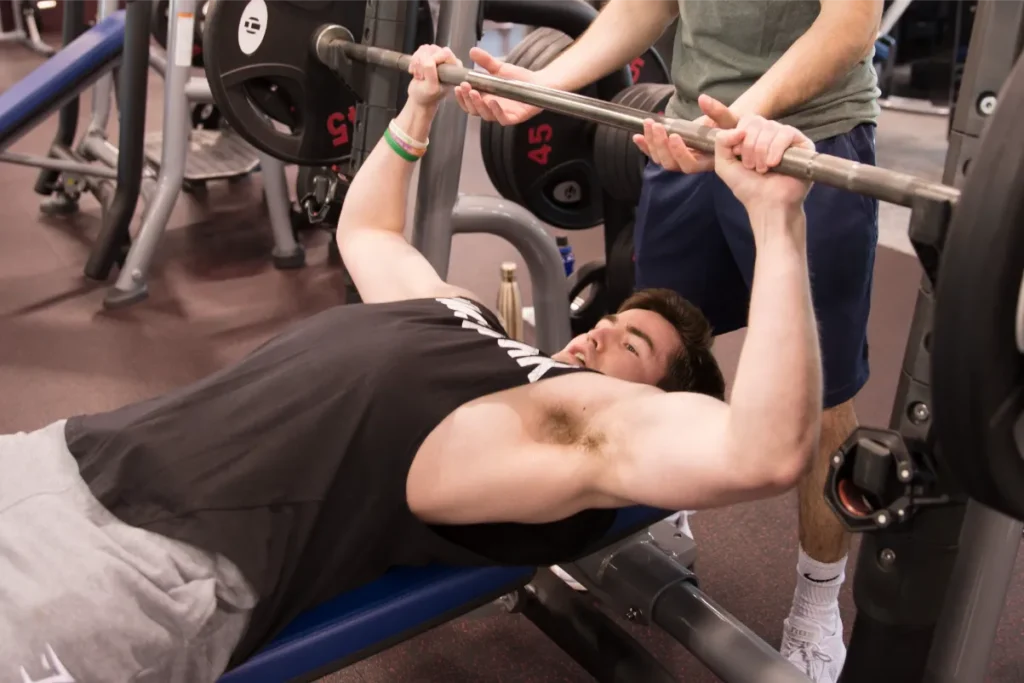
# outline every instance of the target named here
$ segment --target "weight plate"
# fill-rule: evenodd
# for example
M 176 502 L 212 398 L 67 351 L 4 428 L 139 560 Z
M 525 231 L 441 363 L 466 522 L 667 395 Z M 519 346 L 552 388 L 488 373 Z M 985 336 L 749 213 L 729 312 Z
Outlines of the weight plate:
M 591 137 L 594 126 L 588 122 L 548 111 L 542 111 L 521 125 L 501 127 L 499 144 L 500 158 L 512 192 L 509 198 L 523 205 L 541 220 L 551 225 L 570 230 L 591 228 L 602 221 L 602 198 L 591 161 Z M 543 68 L 573 41 L 564 33 L 548 28 L 542 28 L 535 31 L 544 48 L 530 64 L 533 69 Z M 579 92 L 592 97 L 598 97 L 596 85 L 591 85 Z
M 570 318 L 571 331 L 574 337 L 591 330 L 603 316 L 610 312 L 607 301 L 607 293 L 605 285 L 605 264 L 598 262 L 588 262 L 568 277 L 569 288 Z
M 630 205 L 635 205 L 639 199 L 639 186 L 641 178 L 633 180 L 631 171 L 636 170 L 628 167 L 631 151 L 639 152 L 632 140 L 632 133 L 601 126 L 599 128 L 607 131 L 605 138 L 612 146 L 613 153 L 608 161 L 602 161 L 597 154 L 597 149 L 595 145 L 595 162 L 600 178 L 603 171 L 614 172 L 607 181 L 602 178 L 602 182 L 610 182 L 604 187 L 609 194 Z M 643 105 L 647 88 L 644 84 L 634 85 L 632 95 L 622 102 L 636 108 L 645 109 Z
M 275 158 L 305 166 L 330 165 L 346 161 L 351 151 L 351 129 L 357 97 L 332 70 L 322 64 L 312 51 L 312 39 L 315 31 L 324 24 L 339 24 L 356 36 L 362 35 L 366 2 L 327 2 L 210 0 L 203 35 L 203 45 L 207 76 L 215 102 L 226 120 L 249 143 Z
M 571 39 L 565 34 L 551 28 L 538 28 L 530 34 L 533 39 L 516 64 L 533 71 L 542 68 L 552 61 L 571 44 Z M 505 181 L 510 193 L 509 198 L 526 206 L 526 198 L 514 174 L 514 165 L 509 164 L 508 160 L 513 158 L 516 153 L 515 143 L 523 130 L 516 131 L 518 126 L 509 127 L 501 126 L 495 134 L 496 138 L 495 144 L 500 146 L 500 158 L 504 161 L 500 166 L 503 170 Z M 548 112 L 542 112 L 532 121 Z M 524 126 L 530 123 L 525 121 Z
M 634 292 L 635 285 L 634 225 L 631 220 L 623 226 L 615 237 L 609 253 L 606 269 L 606 278 L 607 300 L 609 309 L 614 311 Z
M 1024 519 L 1024 359 L 1014 337 L 1024 266 L 1024 202 L 1020 197 L 1024 182 L 1024 130 L 1017 118 L 1024 107 L 1024 60 L 1019 58 L 999 97 L 999 105 L 987 123 L 981 143 L 967 173 L 958 205 L 954 210 L 939 265 L 931 345 L 932 423 L 940 458 L 955 482 L 979 502 L 1018 519 Z
M 627 154 L 617 142 L 622 135 L 632 144 L 631 134 L 608 126 L 596 126 L 594 142 L 594 154 L 595 168 L 603 188 L 610 196 L 634 205 L 637 201 L 630 198 L 630 193 L 626 186 L 629 182 L 629 175 L 624 167 L 627 162 Z M 611 101 L 622 105 L 636 108 L 638 101 L 642 99 L 645 89 L 643 85 L 633 85 L 617 94 Z
M 417 7 L 417 21 L 416 38 L 418 46 L 430 44 L 433 44 L 435 40 L 435 29 L 430 5 L 428 0 L 419 0 Z
M 523 205 L 543 221 L 554 226 L 571 230 L 594 227 L 603 221 L 603 198 L 599 176 L 593 161 L 594 124 L 560 114 L 544 111 L 520 125 L 504 127 L 487 121 L 481 124 L 481 143 L 485 168 L 499 194 Z M 539 28 L 532 32 L 510 52 L 507 62 L 535 70 L 543 68 L 572 43 L 571 38 L 552 28 Z M 654 81 L 663 83 L 668 80 L 668 71 L 656 51 L 650 50 L 630 63 L 631 76 L 641 82 Z M 580 91 L 584 96 L 599 97 L 598 86 L 594 84 Z
M 632 79 L 634 84 L 643 83 L 670 83 L 670 72 L 658 51 L 654 47 L 632 60 L 629 65 Z
M 635 205 L 639 200 L 642 184 L 643 170 L 648 158 L 636 146 L 632 139 L 632 133 L 612 127 L 599 125 L 594 138 L 594 157 L 596 171 L 605 191 L 618 200 Z M 672 84 L 642 83 L 625 89 L 613 98 L 614 102 L 653 113 L 663 113 L 674 91 Z
M 485 169 L 499 195 L 514 201 L 519 201 L 509 180 L 506 171 L 506 165 L 501 161 L 504 157 L 502 132 L 504 127 L 494 122 L 481 121 L 480 133 L 481 151 Z M 524 37 L 506 56 L 506 62 L 521 66 L 532 63 L 538 53 L 544 46 L 540 41 L 546 34 L 536 30 Z
M 154 7 L 151 20 L 151 34 L 157 43 L 162 49 L 166 50 L 168 38 L 168 22 L 169 0 L 159 0 Z M 203 2 L 199 6 L 194 22 L 193 54 L 192 65 L 199 68 L 204 67 L 203 50 L 203 32 L 208 2 Z
M 515 200 L 515 192 L 512 187 L 505 169 L 505 164 L 501 161 L 504 157 L 502 151 L 502 125 L 492 122 L 485 122 L 487 129 L 487 143 L 490 153 L 490 160 L 494 166 L 495 172 L 495 186 L 498 190 L 498 194 L 507 199 Z M 523 62 L 531 60 L 543 46 L 538 44 L 538 36 L 535 31 L 528 34 L 509 53 L 505 60 L 520 66 Z

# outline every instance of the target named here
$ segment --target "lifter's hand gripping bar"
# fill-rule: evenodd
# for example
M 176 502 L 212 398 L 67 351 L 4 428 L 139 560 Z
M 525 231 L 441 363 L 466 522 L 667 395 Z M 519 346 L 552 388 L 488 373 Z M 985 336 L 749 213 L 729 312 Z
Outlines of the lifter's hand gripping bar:
M 691 147 L 709 153 L 714 153 L 716 129 L 580 95 L 523 82 L 506 79 L 456 65 L 444 64 L 437 67 L 440 83 L 454 86 L 466 82 L 479 91 L 511 99 L 552 111 L 636 133 L 644 133 L 644 119 L 651 119 L 663 125 L 669 134 L 676 133 Z M 909 207 L 915 197 L 956 205 L 960 194 L 956 188 L 908 174 L 853 162 L 842 158 L 798 148 L 789 148 L 774 171 L 874 197 L 884 201 Z M 327 66 L 333 68 L 349 59 L 377 66 L 408 71 L 411 61 L 410 55 L 353 42 L 344 27 L 326 26 L 317 32 L 314 42 L 317 57 Z

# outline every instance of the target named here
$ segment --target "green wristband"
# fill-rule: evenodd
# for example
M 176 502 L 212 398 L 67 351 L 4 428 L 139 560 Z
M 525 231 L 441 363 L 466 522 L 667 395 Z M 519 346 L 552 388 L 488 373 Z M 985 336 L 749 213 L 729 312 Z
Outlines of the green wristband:
M 384 132 L 384 137 L 388 144 L 395 152 L 397 154 L 405 160 L 409 162 L 416 162 L 419 158 L 409 152 L 396 141 L 395 141 L 387 128 Z

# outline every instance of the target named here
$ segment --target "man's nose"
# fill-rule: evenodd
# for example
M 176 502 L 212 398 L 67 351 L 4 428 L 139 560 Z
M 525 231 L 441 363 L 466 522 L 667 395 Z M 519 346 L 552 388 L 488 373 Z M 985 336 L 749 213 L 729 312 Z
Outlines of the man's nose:
M 608 345 L 610 343 L 613 332 L 607 328 L 594 328 L 588 336 L 590 341 L 597 351 L 603 351 Z

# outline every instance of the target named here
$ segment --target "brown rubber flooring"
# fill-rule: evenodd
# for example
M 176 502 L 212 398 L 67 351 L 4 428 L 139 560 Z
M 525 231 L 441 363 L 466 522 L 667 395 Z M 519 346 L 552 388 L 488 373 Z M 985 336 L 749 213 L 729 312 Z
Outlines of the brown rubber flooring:
M 260 177 L 236 184 L 212 184 L 206 196 L 181 196 L 152 272 L 149 300 L 114 314 L 101 307 L 105 286 L 83 279 L 82 268 L 99 224 L 99 207 L 90 197 L 83 200 L 80 214 L 64 219 L 44 218 L 38 211 L 39 198 L 30 191 L 36 174 L 26 167 L 0 165 L 0 433 L 29 430 L 77 412 L 108 409 L 182 385 L 222 367 L 295 320 L 343 301 L 340 273 L 327 264 L 324 239 L 311 240 L 306 269 L 288 272 L 275 271 L 269 260 L 270 235 L 259 199 Z M 589 677 L 524 618 L 483 611 L 440 627 L 326 679 L 335 683 L 587 681 Z M 692 523 L 699 543 L 699 567 L 704 589 L 769 643 L 777 645 L 793 589 L 797 541 L 795 495 L 698 514 Z M 887 425 L 921 271 L 913 257 L 885 247 L 879 249 L 870 330 L 873 377 L 856 402 L 862 423 Z M 939 178 L 945 147 L 944 120 L 886 112 L 878 132 L 880 164 Z M 451 278 L 491 298 L 497 290 L 499 262 L 514 256 L 504 241 L 484 236 L 459 236 L 453 246 Z M 1019 562 L 995 644 L 988 680 L 1001 683 L 1024 681 L 1024 585 Z M 689 683 L 715 680 L 689 654 L 661 634 L 635 629 L 644 642 Z M 462 172 L 463 192 L 494 194 L 480 161 L 476 125 L 471 123 Z M 0 46 L 0 92 L 31 70 L 42 58 L 12 44 Z M 53 117 L 14 146 L 20 152 L 44 154 L 57 126 Z M 570 233 L 580 264 L 599 255 L 600 230 Z M 162 80 L 153 74 L 149 89 L 149 130 L 160 130 Z M 895 207 L 882 208 L 883 234 L 905 234 L 907 213 Z M 717 349 L 730 373 L 736 361 L 742 334 L 722 338 Z M 843 594 L 844 621 L 851 626 L 854 612 L 848 581 Z M 84 129 L 89 108 L 86 96 L 79 131 Z

